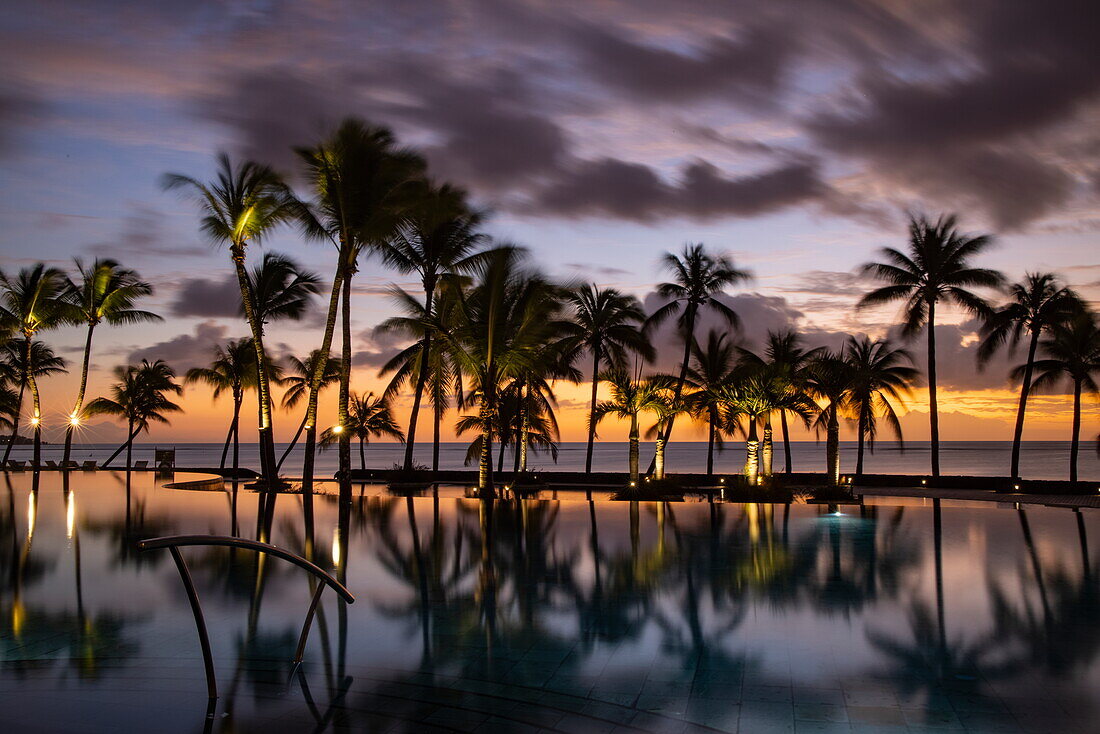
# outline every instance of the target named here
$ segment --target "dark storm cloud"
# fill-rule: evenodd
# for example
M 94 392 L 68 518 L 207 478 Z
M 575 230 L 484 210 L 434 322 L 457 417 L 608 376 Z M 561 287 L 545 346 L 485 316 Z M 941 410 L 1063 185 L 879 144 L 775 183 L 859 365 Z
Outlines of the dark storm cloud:
M 143 359 L 153 360 L 160 359 L 168 363 L 180 373 L 192 367 L 204 365 L 210 361 L 214 346 L 221 343 L 227 338 L 228 328 L 213 321 L 205 321 L 195 326 L 192 334 L 182 334 L 167 340 L 156 343 L 148 347 L 135 350 L 128 355 L 127 360 L 131 364 L 139 362 Z
M 241 300 L 239 287 L 236 277 L 231 273 L 218 279 L 200 278 L 188 278 L 181 282 L 170 305 L 172 315 L 180 317 L 205 317 L 209 318 L 226 317 L 239 318 Z

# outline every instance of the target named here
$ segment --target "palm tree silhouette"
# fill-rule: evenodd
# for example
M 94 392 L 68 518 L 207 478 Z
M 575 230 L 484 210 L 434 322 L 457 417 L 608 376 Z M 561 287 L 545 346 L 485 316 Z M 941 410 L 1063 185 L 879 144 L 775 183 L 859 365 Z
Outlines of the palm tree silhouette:
M 471 209 L 466 200 L 465 192 L 447 184 L 436 186 L 423 181 L 414 195 L 415 202 L 394 235 L 384 240 L 379 247 L 383 261 L 401 273 L 417 272 L 424 292 L 423 315 L 430 320 L 440 279 L 448 274 L 468 272 L 484 254 L 478 249 L 487 242 L 487 236 L 478 231 L 485 217 L 482 212 Z M 417 346 L 418 366 L 405 375 L 416 378 L 403 465 L 405 471 L 412 470 L 417 422 L 424 390 L 430 373 L 432 330 L 424 330 Z
M 184 380 L 185 384 L 204 384 L 212 388 L 212 396 L 215 401 L 225 392 L 229 392 L 233 403 L 232 416 L 220 460 L 219 468 L 224 470 L 230 444 L 233 444 L 233 475 L 236 479 L 239 463 L 239 418 L 245 389 L 256 387 L 258 383 L 257 372 L 255 368 L 256 351 L 250 337 L 228 341 L 225 346 L 215 345 L 213 352 L 214 358 L 209 366 L 192 368 L 187 371 Z
M 350 118 L 343 121 L 329 137 L 315 146 L 297 149 L 314 193 L 313 215 L 309 232 L 327 237 L 338 249 L 338 258 L 320 354 L 329 354 L 340 301 L 344 303 L 341 321 L 342 340 L 337 425 L 344 425 L 349 417 L 351 359 L 351 287 L 362 251 L 379 247 L 395 235 L 422 190 L 418 182 L 423 178 L 425 163 L 419 155 L 409 150 L 399 149 L 391 132 L 386 128 L 372 127 L 357 119 Z M 324 367 L 320 362 L 316 365 L 307 408 L 305 465 L 303 491 L 311 492 L 316 439 L 317 401 Z M 350 432 L 341 435 L 339 442 L 339 473 L 342 493 L 350 493 L 350 485 L 345 481 L 351 468 Z
M 385 396 L 375 397 L 374 393 L 360 395 L 353 392 L 350 397 L 348 422 L 326 430 L 321 437 L 321 447 L 340 441 L 342 432 L 347 431 L 359 442 L 360 469 L 366 471 L 365 446 L 372 437 L 387 436 L 405 442 L 405 436 L 394 418 L 388 401 Z
M 623 369 L 611 369 L 602 374 L 601 379 L 609 384 L 611 397 L 598 403 L 592 415 L 592 423 L 597 426 L 607 415 L 614 415 L 617 419 L 630 421 L 629 436 L 629 480 L 631 486 L 635 486 L 639 479 L 639 468 L 640 414 L 647 412 L 660 413 L 668 404 L 668 397 L 662 393 L 667 383 L 636 379 Z
M 685 343 L 678 380 L 674 389 L 674 402 L 679 402 L 688 370 L 695 327 L 701 309 L 708 308 L 718 313 L 730 326 L 737 326 L 739 322 L 737 314 L 718 298 L 728 287 L 751 280 L 751 272 L 737 268 L 727 255 L 712 255 L 700 244 L 686 244 L 680 256 L 666 252 L 662 259 L 662 266 L 673 275 L 672 281 L 660 283 L 657 287 L 657 294 L 670 301 L 650 315 L 646 323 L 647 329 L 655 328 L 670 317 L 679 314 L 678 325 Z M 674 418 L 668 422 L 663 435 L 665 442 L 669 439 L 674 423 Z
M 1007 341 L 1014 349 L 1026 335 L 1028 345 L 1027 356 L 1021 382 L 1019 402 L 1014 430 L 1010 468 L 1010 477 L 1019 478 L 1020 450 L 1027 403 L 1032 384 L 1033 369 L 1040 337 L 1056 325 L 1063 323 L 1083 308 L 1083 303 L 1077 293 L 1062 285 L 1053 273 L 1027 273 L 1022 281 L 1009 286 L 1010 301 L 992 314 L 983 325 L 978 354 L 980 365 L 984 365 Z
M 284 390 L 280 406 L 285 410 L 292 410 L 300 404 L 303 399 L 307 399 L 317 364 L 323 363 L 321 379 L 318 388 L 318 392 L 339 381 L 340 371 L 340 360 L 331 354 L 326 358 L 322 358 L 320 350 L 313 350 L 304 360 L 294 355 L 286 357 L 287 367 L 279 383 Z M 292 439 L 277 463 L 277 469 L 281 467 L 299 440 L 306 425 L 307 417 L 305 413 Z
M 563 328 L 571 356 L 576 358 L 587 352 L 592 358 L 591 391 L 585 473 L 591 474 L 596 425 L 593 418 L 597 401 L 602 363 L 605 361 L 614 368 L 624 369 L 631 353 L 638 354 L 648 360 L 653 358 L 653 349 L 639 329 L 646 319 L 637 298 L 612 288 L 601 289 L 595 284 L 585 284 L 571 291 L 566 300 L 572 311 Z
M 816 359 L 810 370 L 809 387 L 817 401 L 824 403 L 819 412 L 814 425 L 817 432 L 824 431 L 826 435 L 826 472 L 830 484 L 839 484 L 841 467 L 839 443 L 839 426 L 841 418 L 851 401 L 855 375 L 855 367 L 841 354 L 825 352 Z
M 886 262 L 868 262 L 861 267 L 863 272 L 888 284 L 863 296 L 856 308 L 863 308 L 900 300 L 905 300 L 902 333 L 910 337 L 924 328 L 927 332 L 928 357 L 927 372 L 928 378 L 932 477 L 940 476 L 935 326 L 937 305 L 941 302 L 953 304 L 979 316 L 988 315 L 991 309 L 983 299 L 967 289 L 974 287 L 997 288 L 1003 283 L 1005 277 L 996 271 L 972 266 L 970 260 L 992 245 L 993 241 L 989 235 L 968 235 L 957 231 L 957 218 L 953 215 L 940 216 L 934 223 L 922 215 L 912 215 L 909 221 L 908 253 L 892 248 L 883 248 L 880 252 Z
M 247 270 L 245 262 L 248 244 L 260 242 L 280 225 L 302 219 L 302 207 L 282 179 L 269 167 L 248 160 L 234 164 L 226 153 L 217 156 L 218 170 L 214 181 L 207 183 L 179 174 L 165 174 L 162 183 L 165 189 L 183 189 L 197 201 L 202 217 L 201 230 L 214 242 L 228 246 L 238 283 L 242 307 L 251 332 L 253 346 L 256 353 L 261 471 L 265 482 L 271 485 L 278 484 L 273 439 L 270 366 L 263 337 L 263 314 L 257 313 L 256 283 Z
M 141 364 L 115 368 L 114 373 L 117 380 L 111 387 L 112 398 L 100 397 L 87 404 L 88 415 L 109 415 L 125 419 L 127 426 L 127 437 L 123 444 L 102 464 L 105 469 L 125 448 L 126 452 L 126 469 L 130 468 L 133 439 L 143 431 L 148 431 L 150 424 L 154 422 L 168 424 L 168 420 L 165 414 L 183 411 L 180 406 L 169 399 L 168 395 L 182 393 L 182 388 L 175 381 L 175 374 L 171 367 L 161 360 L 153 361 L 143 360 Z
M 910 393 L 910 386 L 919 376 L 918 370 L 905 364 L 913 359 L 907 350 L 893 347 L 888 340 L 872 340 L 866 336 L 856 337 L 850 336 L 845 346 L 844 357 L 851 370 L 847 399 L 848 406 L 856 416 L 858 441 L 855 475 L 857 479 L 863 475 L 865 443 L 869 443 L 872 453 L 877 432 L 877 418 L 881 417 L 893 431 L 900 444 L 903 440 L 901 426 L 891 400 L 903 404 Z
M 136 304 L 140 299 L 153 294 L 153 287 L 132 270 L 123 268 L 118 262 L 108 259 L 98 259 L 86 266 L 77 258 L 75 263 L 79 278 L 79 283 L 67 278 L 63 299 L 71 311 L 70 320 L 87 325 L 79 388 L 66 430 L 62 466 L 67 467 L 70 459 L 73 433 L 81 419 L 87 384 L 94 331 L 99 324 L 121 325 L 159 321 L 160 317 L 153 313 L 137 309 Z
M 1046 357 L 1035 361 L 1033 365 L 1036 375 L 1032 385 L 1033 389 L 1053 388 L 1065 379 L 1071 381 L 1073 393 L 1073 417 L 1070 456 L 1069 478 L 1072 483 L 1078 480 L 1078 458 L 1080 439 L 1082 391 L 1086 391 L 1092 395 L 1100 394 L 1100 385 L 1097 380 L 1100 375 L 1100 329 L 1095 313 L 1083 311 L 1067 322 L 1056 325 L 1050 329 L 1049 334 L 1040 341 L 1039 348 Z M 1026 364 L 1015 368 L 1013 375 L 1020 378 L 1027 368 Z
M 42 365 L 41 359 L 35 360 L 34 337 L 40 332 L 69 322 L 73 316 L 63 300 L 66 279 L 62 271 L 40 263 L 20 270 L 14 278 L 0 272 L 0 327 L 10 332 L 18 332 L 22 337 L 22 356 L 20 362 L 19 391 L 11 435 L 2 461 L 6 464 L 16 439 L 25 390 L 29 389 L 32 397 L 31 423 L 34 433 L 34 447 L 33 466 L 40 466 L 42 417 L 40 395 L 34 372 L 35 364 Z
M 708 432 L 708 442 L 706 472 L 708 476 L 713 474 L 715 444 L 721 449 L 723 430 L 720 389 L 735 376 L 737 360 L 737 349 L 729 340 L 726 333 L 713 329 L 708 332 L 704 347 L 695 341 L 692 346 L 692 363 L 686 375 L 686 386 L 692 390 L 684 399 L 689 411 L 698 418 L 706 420 Z

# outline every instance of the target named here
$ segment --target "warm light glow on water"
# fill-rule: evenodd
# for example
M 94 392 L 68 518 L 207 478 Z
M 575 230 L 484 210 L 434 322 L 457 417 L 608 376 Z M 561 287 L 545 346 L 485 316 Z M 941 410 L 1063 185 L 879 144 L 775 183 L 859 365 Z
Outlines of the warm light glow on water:
M 357 728 L 369 709 L 390 717 L 401 699 L 414 693 L 413 713 L 421 715 L 465 686 L 494 686 L 495 715 L 545 711 L 538 698 L 551 691 L 574 713 L 594 702 L 675 721 L 706 722 L 711 731 L 736 730 L 744 690 L 782 691 L 787 703 L 767 709 L 777 727 L 796 715 L 798 691 L 834 691 L 839 712 L 859 716 L 858 700 L 875 695 L 899 715 L 937 717 L 958 698 L 954 720 L 964 721 L 972 706 L 1006 706 L 1014 699 L 1064 711 L 1063 731 L 1100 714 L 1093 693 L 1100 682 L 1100 654 L 1095 621 L 1100 615 L 1100 511 L 1007 505 L 878 499 L 865 506 L 585 502 L 583 492 L 558 494 L 569 499 L 484 503 L 459 497 L 461 487 L 443 487 L 444 496 L 393 497 L 372 486 L 343 506 L 328 484 L 313 499 L 318 565 L 334 567 L 358 600 L 343 606 L 330 591 L 322 597 L 302 665 L 314 702 L 340 700 L 346 727 Z M 205 686 L 193 620 L 177 573 L 166 551 L 136 552 L 138 539 L 173 534 L 231 534 L 233 526 L 299 554 L 307 548 L 301 495 L 163 489 L 151 473 L 122 473 L 72 473 L 67 494 L 60 473 L 43 473 L 35 494 L 31 474 L 11 474 L 11 509 L 26 501 L 26 527 L 0 512 L 0 529 L 11 539 L 0 606 L 7 624 L 0 693 L 20 702 L 5 715 L 50 716 L 60 730 L 78 729 L 82 719 L 123 730 L 192 731 L 205 720 Z M 198 547 L 183 551 L 206 613 L 219 681 L 233 720 L 216 718 L 214 731 L 252 729 L 272 720 L 315 722 L 289 664 L 311 591 L 307 573 L 285 562 L 238 549 Z

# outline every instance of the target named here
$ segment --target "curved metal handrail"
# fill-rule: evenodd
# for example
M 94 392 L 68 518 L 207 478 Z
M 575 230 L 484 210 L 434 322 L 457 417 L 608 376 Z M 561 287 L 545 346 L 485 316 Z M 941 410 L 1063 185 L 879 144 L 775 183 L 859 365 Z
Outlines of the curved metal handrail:
M 257 541 L 228 536 L 192 535 L 180 535 L 154 538 L 138 541 L 138 548 L 143 551 L 176 546 L 221 546 L 234 547 L 263 552 L 283 559 L 308 571 L 325 582 L 348 603 L 353 603 L 356 599 L 350 591 L 331 575 L 305 558 L 277 546 Z
M 210 642 L 200 601 L 187 565 L 180 552 L 180 547 L 215 546 L 239 548 L 273 555 L 306 570 L 323 582 L 314 591 L 299 638 L 294 660 L 295 666 L 302 661 L 309 630 L 322 593 L 328 585 L 347 603 L 354 603 L 355 596 L 335 578 L 305 558 L 277 546 L 257 541 L 227 536 L 193 535 L 182 535 L 153 538 L 139 541 L 136 546 L 142 551 L 167 548 L 171 554 L 185 588 L 195 621 L 206 672 L 209 698 L 215 700 L 218 696 Z

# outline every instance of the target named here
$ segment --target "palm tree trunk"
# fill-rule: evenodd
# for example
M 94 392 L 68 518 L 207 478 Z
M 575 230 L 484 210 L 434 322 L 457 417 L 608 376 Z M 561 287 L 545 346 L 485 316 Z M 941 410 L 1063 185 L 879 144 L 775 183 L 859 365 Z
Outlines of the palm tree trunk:
M 587 446 L 586 455 L 585 474 L 591 474 L 593 457 L 596 428 L 594 420 L 594 413 L 597 402 L 598 392 L 598 380 L 600 359 L 601 359 L 599 342 L 598 341 L 592 346 L 593 358 L 592 379 Z
M 828 482 L 833 485 L 839 484 L 840 466 L 839 437 L 839 419 L 836 413 L 836 406 L 832 406 L 827 427 L 827 466 Z
M 1041 330 L 1033 328 L 1031 334 L 1027 359 L 1021 387 L 1018 409 L 1014 431 L 1011 459 L 1010 474 L 1011 478 L 1017 478 L 1021 475 L 1019 468 L 1022 437 L 1026 411 L 1026 407 L 1030 392 L 1034 362 Z
M 707 476 L 713 475 L 714 451 L 716 432 L 716 417 L 711 410 L 708 415 L 708 446 L 706 472 Z
M 361 469 L 364 473 L 366 471 L 365 450 L 365 438 L 360 437 L 359 442 L 359 452 L 361 465 Z
M 492 408 L 484 399 L 480 412 L 480 416 L 482 424 L 482 443 L 479 464 L 479 481 L 478 485 L 479 497 L 483 499 L 495 498 L 495 491 L 493 486 L 492 467 Z
M 12 450 L 18 436 L 18 431 L 22 408 L 26 383 L 25 379 L 21 382 L 12 423 L 13 427 L 3 458 L 3 465 L 6 466 Z
M 629 437 L 629 467 L 630 481 L 632 485 L 638 481 L 639 477 L 639 456 L 640 452 L 639 439 L 639 430 L 637 414 L 631 414 L 631 425 Z
M 304 416 L 298 427 L 295 434 L 277 463 L 277 470 L 281 468 L 286 459 L 295 447 L 305 428 L 306 422 L 306 417 Z
M 686 314 L 686 321 L 684 337 L 685 341 L 682 362 L 673 398 L 673 404 L 677 405 L 681 397 L 690 361 L 690 356 L 696 317 L 696 307 L 688 304 Z M 676 416 L 672 415 L 663 434 L 665 441 L 669 441 L 674 425 Z M 653 473 L 654 467 L 652 462 L 647 473 Z
M 750 484 L 756 484 L 759 473 L 759 443 L 755 416 L 749 418 L 749 430 L 746 440 L 746 457 L 744 469 L 744 473 Z
M 442 412 L 438 404 L 433 404 L 433 447 L 432 470 L 436 473 L 439 469 L 440 445 L 441 422 Z
M 339 475 L 341 486 L 341 495 L 345 494 L 345 486 L 351 470 L 351 433 L 347 429 L 349 418 L 350 381 L 352 352 L 350 319 L 351 303 L 351 283 L 355 270 L 349 263 L 348 271 L 343 283 L 343 304 L 341 314 L 342 341 L 341 346 L 341 363 L 338 406 L 338 425 L 343 427 L 338 440 Z M 346 488 L 350 493 L 350 484 Z
M 132 440 L 136 435 L 137 431 L 133 430 L 133 426 L 132 421 L 128 421 L 127 430 L 128 435 L 124 441 L 106 461 L 102 464 L 102 468 L 104 469 L 108 468 L 109 464 L 115 460 L 130 444 Z
M 126 470 L 129 472 L 132 466 L 132 447 L 134 435 L 132 427 L 126 445 Z
M 506 448 L 506 444 L 503 438 L 503 426 L 502 428 L 502 439 L 499 447 L 497 459 L 497 473 L 503 473 L 503 465 Z M 516 459 L 518 464 L 518 453 Z
M 1071 482 L 1078 482 L 1078 458 L 1080 438 L 1081 416 L 1081 405 L 1082 383 L 1082 379 L 1074 379 L 1072 433 L 1070 455 L 1070 465 L 1069 478 Z
M 524 383 L 520 408 L 521 412 L 521 418 L 519 454 L 519 472 L 526 472 L 528 464 L 528 446 L 530 425 L 529 408 L 529 386 Z
M 773 430 L 769 417 L 763 428 L 762 447 L 762 474 L 766 477 L 772 476 L 773 454 Z
M 858 434 L 857 441 L 857 459 L 855 471 L 855 476 L 857 480 L 862 477 L 864 466 L 864 461 L 865 441 L 867 430 L 867 423 L 866 408 L 861 408 L 859 415 L 857 429 Z
M 793 470 L 792 453 L 787 417 L 785 409 L 780 411 L 781 423 L 781 428 L 784 447 L 785 473 L 791 474 Z
M 41 407 L 40 396 L 36 380 L 32 371 L 28 376 L 28 384 L 31 390 L 32 402 L 32 423 L 34 430 L 33 465 L 37 470 L 41 465 Z M 28 365 L 29 363 L 29 348 L 28 350 Z
M 86 390 L 90 361 L 90 356 L 95 322 L 89 322 L 83 355 L 80 382 L 74 407 L 70 415 L 70 421 L 66 428 L 64 448 L 61 466 L 65 467 L 70 459 L 73 435 L 75 426 L 72 422 L 73 419 L 80 419 Z
M 429 356 L 431 340 L 431 334 L 427 331 L 422 341 L 419 369 L 415 387 L 406 441 L 404 462 L 403 466 L 405 471 L 411 471 L 413 467 L 413 452 L 418 418 L 429 365 Z M 426 277 L 424 281 L 425 295 L 425 315 L 430 316 L 435 284 L 434 277 Z
M 257 361 L 257 378 L 259 422 L 258 426 L 261 473 L 266 484 L 273 486 L 279 481 L 275 469 L 272 416 L 269 374 L 265 348 L 263 342 L 263 330 L 254 309 L 254 297 L 245 266 L 244 243 L 236 243 L 230 248 L 241 294 L 243 308 L 252 335 Z
M 935 309 L 936 303 L 934 299 L 928 301 L 928 322 L 927 326 L 928 362 L 929 415 L 930 423 L 931 461 L 931 471 L 933 477 L 940 477 L 938 404 L 937 387 L 936 353 L 935 330 Z
M 302 490 L 307 513 L 311 512 L 312 505 L 311 500 L 314 480 L 313 476 L 316 452 L 317 418 L 319 394 L 334 334 L 342 287 L 344 258 L 346 248 L 341 244 L 339 262 L 334 277 L 319 356 L 315 363 L 309 387 L 305 424 L 306 434 L 305 451 L 303 461 Z
M 240 443 L 239 438 L 240 424 L 238 419 L 234 424 L 233 433 L 233 462 L 232 467 L 234 482 L 238 479 L 239 467 L 239 451 Z
M 655 441 L 654 466 L 654 478 L 658 480 L 663 480 L 665 476 L 665 452 L 666 442 L 662 435 L 658 434 Z

